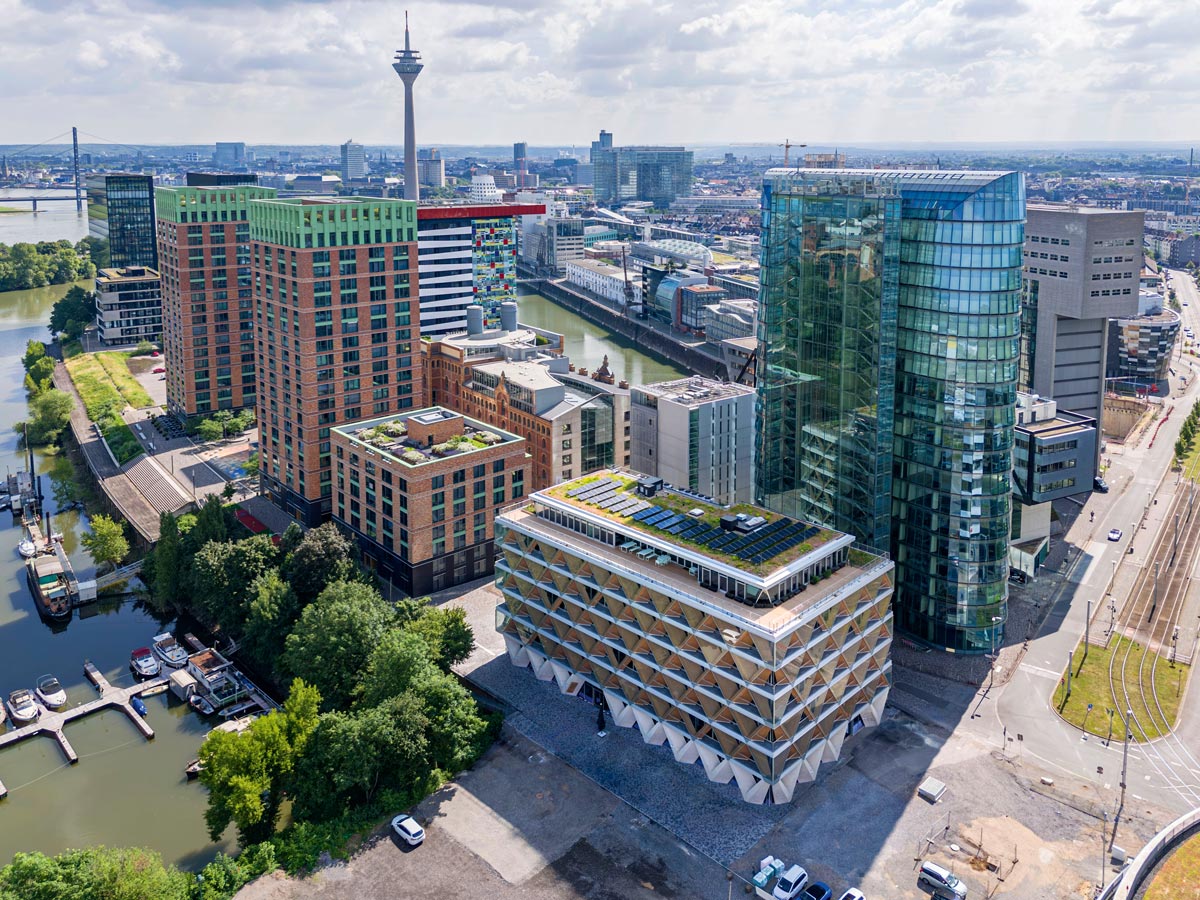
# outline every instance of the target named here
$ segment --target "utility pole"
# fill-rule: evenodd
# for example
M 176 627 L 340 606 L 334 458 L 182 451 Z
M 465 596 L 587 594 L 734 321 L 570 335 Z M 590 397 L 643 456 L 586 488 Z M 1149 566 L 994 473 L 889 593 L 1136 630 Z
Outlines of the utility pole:
M 1130 721 L 1132 718 L 1132 710 L 1128 709 L 1124 719 L 1125 731 L 1125 736 L 1123 752 L 1122 772 L 1120 785 L 1121 793 L 1120 808 L 1123 809 L 1127 782 L 1127 771 L 1128 755 L 1130 736 Z
M 1148 616 L 1148 622 L 1152 622 L 1154 614 L 1156 610 L 1158 599 L 1158 586 L 1159 564 L 1156 560 L 1155 566 L 1154 587 L 1152 606 Z
M 1087 613 L 1085 621 L 1085 633 L 1084 656 L 1084 661 L 1086 661 L 1090 637 L 1090 621 L 1092 617 L 1092 605 L 1093 601 L 1089 598 L 1087 601 Z
M 82 188 L 81 184 L 78 133 L 77 127 L 72 126 L 73 152 L 73 166 L 75 186 L 75 199 L 77 212 L 83 212 Z
M 1067 673 L 1066 692 L 1066 698 L 1069 699 L 1071 693 L 1073 662 L 1073 651 L 1069 653 L 1069 657 Z
M 1173 565 L 1175 561 L 1177 551 L 1179 535 L 1179 514 L 1175 513 L 1175 529 L 1173 547 L 1170 563 Z

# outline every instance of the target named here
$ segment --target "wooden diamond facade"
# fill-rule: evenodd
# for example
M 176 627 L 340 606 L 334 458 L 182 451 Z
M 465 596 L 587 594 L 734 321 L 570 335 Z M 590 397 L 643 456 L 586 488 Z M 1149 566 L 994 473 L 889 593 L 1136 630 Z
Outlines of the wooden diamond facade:
M 497 583 L 503 596 L 496 619 L 512 664 L 530 667 L 540 680 L 554 681 L 563 693 L 574 694 L 586 683 L 602 691 L 616 725 L 638 728 L 647 744 L 668 744 L 679 763 L 701 762 L 710 781 L 735 782 L 747 802 L 790 802 L 797 784 L 813 780 L 822 762 L 835 761 L 848 734 L 879 723 L 890 685 L 892 563 L 879 557 L 858 558 L 859 565 L 844 563 L 798 597 L 766 609 L 735 603 L 697 583 L 689 590 L 687 574 L 697 569 L 639 559 L 635 554 L 546 520 L 529 509 L 507 512 L 497 519 Z

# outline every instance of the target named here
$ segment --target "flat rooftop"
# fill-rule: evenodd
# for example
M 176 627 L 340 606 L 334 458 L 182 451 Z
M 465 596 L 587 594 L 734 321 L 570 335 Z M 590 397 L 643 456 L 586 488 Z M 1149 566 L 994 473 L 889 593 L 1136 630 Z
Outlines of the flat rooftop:
M 662 486 L 650 497 L 639 492 L 638 485 L 646 477 L 615 471 L 578 478 L 535 493 L 533 499 L 545 496 L 618 525 L 622 533 L 640 533 L 760 579 L 838 540 L 850 538 L 840 532 L 805 523 L 746 503 L 725 507 L 696 494 Z
M 662 565 L 656 563 L 654 556 L 644 559 L 634 552 L 619 553 L 580 534 L 528 511 L 523 506 L 505 511 L 506 518 L 533 531 L 541 531 L 557 542 L 580 554 L 595 554 L 598 546 L 607 550 L 606 561 L 616 568 L 630 570 L 639 582 L 650 585 L 659 584 L 685 594 L 698 605 L 708 605 L 726 616 L 738 620 L 769 634 L 794 626 L 798 617 L 839 592 L 849 589 L 861 578 L 877 567 L 882 571 L 889 563 L 878 556 L 859 560 L 862 564 L 848 563 L 821 581 L 792 596 L 775 606 L 755 606 L 732 599 L 721 592 L 704 586 L 686 569 L 673 562 Z
M 1095 419 L 1089 419 L 1085 422 L 1071 421 L 1058 417 L 1015 425 L 1016 430 L 1027 432 L 1040 437 L 1045 437 L 1084 432 L 1095 429 Z
M 634 389 L 661 399 L 666 399 L 693 408 L 715 400 L 751 395 L 755 393 L 755 389 L 737 383 L 716 381 L 698 376 L 693 376 L 688 378 L 639 386 Z
M 494 446 L 498 446 L 523 441 L 521 437 L 441 407 L 432 407 L 423 410 L 359 421 L 335 427 L 331 430 L 366 451 L 406 467 L 412 468 Z M 409 438 L 409 423 L 425 425 L 435 424 L 451 419 L 461 420 L 461 430 L 448 440 L 432 447 L 421 445 Z
M 508 382 L 522 386 L 534 391 L 545 389 L 561 387 L 561 383 L 555 379 L 545 365 L 535 362 L 507 361 L 498 361 L 489 363 L 483 363 L 474 367 L 477 371 L 492 375 L 498 379 L 502 374 Z

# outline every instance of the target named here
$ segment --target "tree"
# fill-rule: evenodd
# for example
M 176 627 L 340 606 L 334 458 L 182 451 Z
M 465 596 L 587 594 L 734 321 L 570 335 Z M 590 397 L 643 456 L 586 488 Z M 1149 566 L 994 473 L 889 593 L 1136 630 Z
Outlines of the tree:
M 32 339 L 27 341 L 26 350 L 22 360 L 24 369 L 29 372 L 31 368 L 37 361 L 46 357 L 46 348 L 43 342 Z
M 9 900 L 83 900 L 87 898 L 110 898 L 114 900 L 189 900 L 193 877 L 165 864 L 157 853 L 143 848 L 112 849 L 100 846 L 67 851 L 52 858 L 40 853 L 17 853 L 9 865 L 0 870 L 0 899 Z
M 25 378 L 25 387 L 35 396 L 50 389 L 52 385 L 52 378 L 56 363 L 52 357 L 43 356 L 35 361 L 27 370 Z
M 272 671 L 284 649 L 286 636 L 291 630 L 300 611 L 300 606 L 289 584 L 283 581 L 277 570 L 273 569 L 257 577 L 250 587 L 250 599 L 243 634 L 242 651 L 266 671 Z
M 48 328 L 53 336 L 64 333 L 71 337 L 78 337 L 86 325 L 94 319 L 96 311 L 96 294 L 74 285 L 63 297 L 56 301 L 52 308 Z
M 123 527 L 121 523 L 103 514 L 97 514 L 90 519 L 91 532 L 83 535 L 81 539 L 82 544 L 92 557 L 97 566 L 108 564 L 114 566 L 127 556 L 130 550 L 129 543 L 125 536 Z
M 236 493 L 236 489 L 233 482 L 226 482 L 221 493 L 224 500 L 231 501 L 234 497 Z
M 425 607 L 418 619 L 407 628 L 422 636 L 428 644 L 438 665 L 445 671 L 449 671 L 450 667 L 467 659 L 474 648 L 474 637 L 472 628 L 466 619 L 466 611 L 461 607 Z
M 258 452 L 254 452 L 249 455 L 247 459 L 243 464 L 243 470 L 248 478 L 254 478 L 258 476 L 260 467 L 260 461 Z
M 184 599 L 181 587 L 184 582 L 181 571 L 182 565 L 181 538 L 176 517 L 171 512 L 162 512 L 160 516 L 160 537 L 153 550 L 154 579 L 152 596 L 158 609 L 164 611 Z
M 224 430 L 221 424 L 211 419 L 204 419 L 197 424 L 196 429 L 197 436 L 203 441 L 207 442 L 217 440 L 223 437 Z
M 40 446 L 56 442 L 61 433 L 69 424 L 71 412 L 75 403 L 69 394 L 55 389 L 47 389 L 40 393 L 29 402 L 31 416 L 27 421 L 14 423 L 14 431 L 23 435 L 29 445 Z
M 283 565 L 283 574 L 292 586 L 301 602 L 305 604 L 309 603 L 329 585 L 337 581 L 349 580 L 354 574 L 353 548 L 350 542 L 334 524 L 326 523 L 307 532 Z
M 258 535 L 238 541 L 211 541 L 202 546 L 192 559 L 192 584 L 191 595 L 195 606 L 208 621 L 218 624 L 239 633 L 246 620 L 255 580 L 276 568 L 277 552 L 268 535 Z
M 381 790 L 391 788 L 408 791 L 429 774 L 428 743 L 425 734 L 429 724 L 418 697 L 407 694 L 376 706 L 354 712 L 330 712 L 323 715 L 296 767 L 292 782 L 295 815 L 303 819 L 322 819 L 336 816 L 350 803 L 370 803 Z
M 432 649 L 422 636 L 408 629 L 393 628 L 385 634 L 373 649 L 362 677 L 361 702 L 363 706 L 373 706 L 404 694 L 416 683 L 434 678 L 439 674 Z
M 472 763 L 484 747 L 487 734 L 487 723 L 478 714 L 478 709 L 473 697 L 453 676 L 438 671 L 435 676 L 413 683 L 409 691 L 421 699 L 424 712 L 429 721 L 428 737 L 431 762 L 438 768 L 454 774 Z
M 195 524 L 186 531 L 182 519 L 180 523 L 181 534 L 186 534 L 185 548 L 186 554 L 193 554 L 210 541 L 225 541 L 228 536 L 228 525 L 220 497 L 209 495 L 200 506 L 195 515 Z
M 155 344 L 144 338 L 138 341 L 134 352 L 138 355 L 147 355 L 151 353 L 156 349 Z
M 242 847 L 263 841 L 273 834 L 285 788 L 295 765 L 318 722 L 319 695 L 313 687 L 297 679 L 293 684 L 283 709 L 255 720 L 243 734 L 213 730 L 206 738 L 198 753 L 204 766 L 199 778 L 210 793 L 205 817 L 210 836 L 215 842 L 231 823 L 237 826 Z
M 283 672 L 303 679 L 318 687 L 327 709 L 347 708 L 357 690 L 373 650 L 394 623 L 394 613 L 373 588 L 363 584 L 340 581 L 328 586 L 311 605 L 304 608 L 295 627 L 286 639 L 281 665 Z

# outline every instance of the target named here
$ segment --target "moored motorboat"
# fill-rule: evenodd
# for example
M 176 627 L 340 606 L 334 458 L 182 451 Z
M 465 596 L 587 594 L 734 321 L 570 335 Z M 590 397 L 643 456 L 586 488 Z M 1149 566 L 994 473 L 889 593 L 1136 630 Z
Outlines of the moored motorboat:
M 156 635 L 153 639 L 153 651 L 163 663 L 172 668 L 182 668 L 187 662 L 188 656 L 186 651 L 169 632 Z
M 131 706 L 140 716 L 145 717 L 149 711 L 140 696 L 133 696 L 130 701 Z
M 15 722 L 27 723 L 37 719 L 40 714 L 40 709 L 35 701 L 32 693 L 25 689 L 20 689 L 10 693 L 8 703 L 10 714 Z
M 162 669 L 158 660 L 148 647 L 136 648 L 131 654 L 130 661 L 130 667 L 137 676 L 148 678 L 158 675 Z
M 188 780 L 192 780 L 198 778 L 199 774 L 203 771 L 204 767 L 203 763 L 197 758 L 189 762 L 185 768 L 185 774 Z
M 193 694 L 188 701 L 189 705 L 195 710 L 203 715 L 212 715 L 215 709 L 211 702 L 207 699 L 199 694 Z
M 30 538 L 25 537 L 18 543 L 17 548 L 19 554 L 26 559 L 31 558 L 37 555 L 37 548 L 34 542 Z
M 42 615 L 55 619 L 65 619 L 70 618 L 72 610 L 71 598 L 67 576 L 61 561 L 54 555 L 33 557 L 26 561 L 27 576 L 37 607 Z
M 67 695 L 57 678 L 48 674 L 42 676 L 38 679 L 35 691 L 37 696 L 46 708 L 57 709 L 67 704 Z

